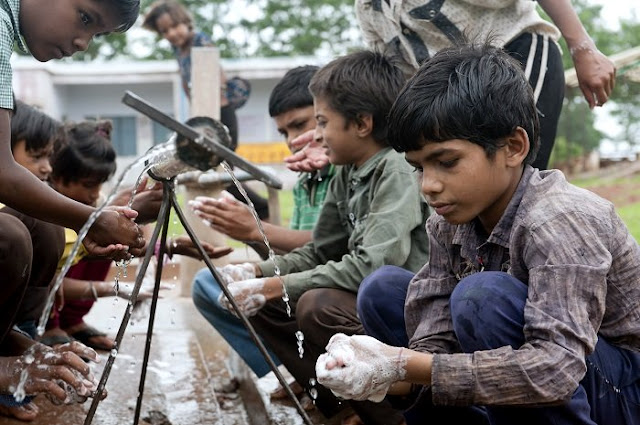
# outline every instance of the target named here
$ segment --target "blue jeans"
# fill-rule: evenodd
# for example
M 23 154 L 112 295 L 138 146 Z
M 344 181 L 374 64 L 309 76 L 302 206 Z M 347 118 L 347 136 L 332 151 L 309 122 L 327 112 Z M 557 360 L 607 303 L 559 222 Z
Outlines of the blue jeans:
M 565 405 L 549 407 L 503 407 L 493 406 L 464 411 L 471 408 L 458 408 L 432 406 L 430 397 L 423 397 L 407 414 L 407 424 L 423 423 L 425 418 L 446 417 L 451 421 L 452 411 L 457 411 L 454 415 L 480 414 L 473 420 L 466 419 L 464 423 L 501 425 L 505 424 L 559 424 L 566 425 L 589 424 L 610 425 L 640 424 L 640 354 L 612 345 L 600 337 L 594 352 L 586 358 L 587 372 L 570 400 Z M 524 308 L 527 296 L 527 286 L 506 273 L 498 272 L 481 272 L 461 280 L 451 295 L 450 306 L 455 332 L 463 350 L 469 352 L 492 349 L 507 345 L 518 348 L 524 343 Z M 408 340 L 404 332 L 404 302 L 399 302 L 400 296 L 395 294 L 405 293 L 413 274 L 393 266 L 385 266 L 366 278 L 361 285 L 358 295 L 358 312 L 367 333 L 384 342 L 393 343 L 404 337 L 405 346 Z M 483 305 L 482 309 L 469 308 L 479 304 Z
M 249 334 L 241 320 L 222 307 L 218 301 L 218 297 L 222 292 L 216 280 L 208 268 L 204 268 L 197 273 L 194 279 L 192 294 L 194 304 L 207 321 L 218 331 L 227 342 L 241 357 L 258 377 L 264 376 L 271 370 L 267 362 Z M 277 365 L 281 363 L 273 353 L 269 351 L 271 357 Z

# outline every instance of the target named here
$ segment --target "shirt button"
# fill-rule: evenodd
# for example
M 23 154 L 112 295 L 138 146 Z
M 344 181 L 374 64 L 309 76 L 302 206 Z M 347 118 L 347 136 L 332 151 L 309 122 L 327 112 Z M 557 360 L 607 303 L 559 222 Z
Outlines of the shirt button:
M 406 28 L 402 30 L 403 34 L 408 35 L 410 35 L 411 31 L 407 28 Z
M 428 14 L 430 18 L 432 18 L 437 14 L 436 10 L 432 9 L 430 10 L 429 10 Z

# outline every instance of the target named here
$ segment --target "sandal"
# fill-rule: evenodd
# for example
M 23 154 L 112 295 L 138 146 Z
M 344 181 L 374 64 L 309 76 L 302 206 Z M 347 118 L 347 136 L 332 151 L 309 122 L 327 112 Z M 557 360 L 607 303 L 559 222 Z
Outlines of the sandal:
M 55 334 L 51 334 L 53 335 L 44 336 L 39 339 L 39 342 L 48 346 L 52 347 L 69 343 L 74 341 L 74 339 L 67 335 Z
M 102 344 L 91 341 L 91 338 L 96 337 L 106 337 L 107 334 L 91 326 L 85 324 L 85 327 L 79 330 L 68 334 L 73 338 L 81 342 L 85 345 L 94 349 L 99 350 L 108 351 L 114 349 L 114 342 L 110 345 Z

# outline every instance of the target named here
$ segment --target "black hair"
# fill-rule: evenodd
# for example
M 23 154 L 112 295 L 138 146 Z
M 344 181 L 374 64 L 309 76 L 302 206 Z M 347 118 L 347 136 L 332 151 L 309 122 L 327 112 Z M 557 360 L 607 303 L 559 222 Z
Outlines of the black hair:
M 174 23 L 184 23 L 190 28 L 192 28 L 193 19 L 185 7 L 181 4 L 175 1 L 167 0 L 162 0 L 155 2 L 149 7 L 149 10 L 146 14 L 142 26 L 146 29 L 151 30 L 159 34 L 159 31 L 157 25 L 157 21 L 162 15 L 167 14 L 170 16 Z
M 71 123 L 65 126 L 65 138 L 55 149 L 51 163 L 52 167 L 51 179 L 60 179 L 66 184 L 88 178 L 104 183 L 116 172 L 116 154 L 111 142 L 110 137 L 112 126 L 110 121 L 95 121 L 89 120 L 76 124 Z
M 110 6 L 114 7 L 119 18 L 120 24 L 115 31 L 118 32 L 125 32 L 133 26 L 139 16 L 140 0 L 97 0 L 103 2 L 108 2 Z
M 11 148 L 13 150 L 18 141 L 25 140 L 25 149 L 28 151 L 39 151 L 48 147 L 50 143 L 55 142 L 58 137 L 61 137 L 61 132 L 62 124 L 40 110 L 21 101 L 15 99 L 14 106 L 13 115 L 11 119 Z
M 524 162 L 530 164 L 536 157 L 539 141 L 539 121 L 532 90 L 519 63 L 500 48 L 483 43 L 460 45 L 442 50 L 424 63 L 401 91 L 389 114 L 389 137 L 391 145 L 399 152 L 418 150 L 427 142 L 439 142 L 455 139 L 463 139 L 482 146 L 490 159 L 504 144 L 504 138 L 512 134 L 519 126 L 525 130 L 530 140 L 530 150 Z
M 294 68 L 288 71 L 276 85 L 271 92 L 269 99 L 269 113 L 271 117 L 274 117 L 295 109 L 304 107 L 313 106 L 313 97 L 309 89 L 309 85 L 312 78 L 318 70 L 319 66 L 307 65 Z
M 372 137 L 380 144 L 387 145 L 387 115 L 394 101 L 406 80 L 402 71 L 391 60 L 380 53 L 369 51 L 357 51 L 334 60 L 319 70 L 312 78 L 309 88 L 313 96 L 323 98 L 331 108 L 344 117 L 347 123 L 352 122 L 359 122 L 364 115 L 371 115 L 373 119 Z

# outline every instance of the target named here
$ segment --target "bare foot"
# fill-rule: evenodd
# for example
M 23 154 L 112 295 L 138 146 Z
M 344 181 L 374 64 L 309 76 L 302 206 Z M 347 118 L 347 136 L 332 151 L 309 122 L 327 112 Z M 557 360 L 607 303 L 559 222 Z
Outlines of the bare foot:
M 289 397 L 288 393 L 286 391 L 283 386 L 279 384 L 277 388 L 272 392 L 271 391 L 270 397 L 272 400 L 276 400 L 285 399 Z M 297 381 L 293 381 L 292 383 L 288 383 L 295 395 L 299 395 L 303 392 L 303 388 L 301 386 Z
M 46 330 L 42 336 L 38 341 L 49 346 L 54 347 L 68 343 L 74 340 L 64 331 L 58 327 Z
M 92 348 L 99 350 L 109 351 L 115 347 L 115 341 L 107 336 L 104 332 L 102 332 L 83 322 L 66 329 L 65 332 L 75 339 Z
M 356 413 L 354 413 L 346 417 L 341 421 L 341 425 L 364 425 L 364 423 Z
M 7 417 L 14 418 L 22 421 L 29 422 L 35 420 L 39 412 L 38 407 L 32 402 L 19 406 L 4 406 L 0 405 L 0 415 Z

